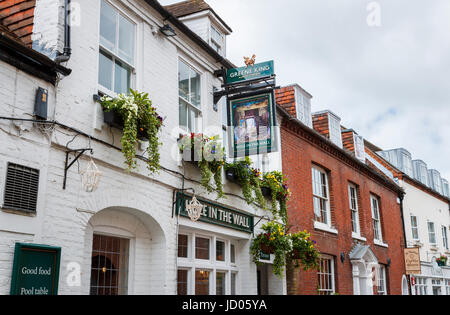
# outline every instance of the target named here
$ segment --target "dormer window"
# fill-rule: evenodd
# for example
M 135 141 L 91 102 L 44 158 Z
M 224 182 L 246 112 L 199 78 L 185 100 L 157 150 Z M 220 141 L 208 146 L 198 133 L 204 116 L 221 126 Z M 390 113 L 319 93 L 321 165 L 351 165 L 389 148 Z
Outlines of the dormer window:
M 335 144 L 341 148 L 343 147 L 341 130 L 340 119 L 340 118 L 329 113 L 329 130 L 330 140 Z
M 223 50 L 224 42 L 224 35 L 220 32 L 213 26 L 211 26 L 211 30 L 210 43 L 213 48 L 220 54 L 222 54 Z
M 296 87 L 295 91 L 295 95 L 296 111 L 297 119 L 299 120 L 311 128 L 313 127 L 312 123 L 311 104 L 311 97 L 304 95 L 300 89 L 300 88 Z

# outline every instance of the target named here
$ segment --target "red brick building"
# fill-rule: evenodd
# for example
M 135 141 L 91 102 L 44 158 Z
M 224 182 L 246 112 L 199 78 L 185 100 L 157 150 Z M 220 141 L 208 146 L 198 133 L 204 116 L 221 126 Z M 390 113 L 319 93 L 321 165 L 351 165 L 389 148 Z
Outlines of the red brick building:
M 405 271 L 403 252 L 405 242 L 404 237 L 400 199 L 403 194 L 402 189 L 386 176 L 377 170 L 365 159 L 364 142 L 353 130 L 348 130 L 342 127 L 338 116 L 329 111 L 314 114 L 309 117 L 311 96 L 299 86 L 296 85 L 279 89 L 276 94 L 280 117 L 283 166 L 283 173 L 287 175 L 292 195 L 288 206 L 289 224 L 291 231 L 309 230 L 322 256 L 320 271 L 308 272 L 298 269 L 294 272 L 295 277 L 288 274 L 288 293 L 296 294 L 402 294 L 402 281 Z

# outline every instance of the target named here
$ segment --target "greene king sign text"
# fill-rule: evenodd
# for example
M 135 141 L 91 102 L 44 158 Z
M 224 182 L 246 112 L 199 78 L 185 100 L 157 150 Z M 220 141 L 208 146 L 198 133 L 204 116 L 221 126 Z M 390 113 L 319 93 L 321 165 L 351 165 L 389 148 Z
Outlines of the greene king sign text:
M 230 84 L 247 81 L 270 76 L 274 74 L 274 65 L 273 61 L 270 61 L 262 63 L 256 64 L 253 66 L 237 68 L 227 70 L 227 84 Z

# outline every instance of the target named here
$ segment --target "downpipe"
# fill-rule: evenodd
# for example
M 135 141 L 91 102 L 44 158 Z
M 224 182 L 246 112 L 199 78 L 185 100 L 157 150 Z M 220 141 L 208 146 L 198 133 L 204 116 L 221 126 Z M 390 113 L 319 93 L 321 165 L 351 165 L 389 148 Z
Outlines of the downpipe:
M 64 29 L 65 29 L 64 40 L 64 44 L 63 53 L 58 55 L 55 59 L 54 61 L 59 64 L 62 63 L 69 61 L 72 52 L 71 45 L 71 29 L 69 21 L 71 10 L 70 11 L 71 0 L 65 0 Z

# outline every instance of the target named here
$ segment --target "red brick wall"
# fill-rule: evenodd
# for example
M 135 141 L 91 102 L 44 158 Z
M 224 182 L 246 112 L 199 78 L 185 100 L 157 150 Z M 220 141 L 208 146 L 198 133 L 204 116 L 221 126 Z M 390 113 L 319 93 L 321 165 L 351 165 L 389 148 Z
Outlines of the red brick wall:
M 361 233 L 367 240 L 366 244 L 370 246 L 381 264 L 387 264 L 391 259 L 391 266 L 387 268 L 388 288 L 388 294 L 401 294 L 401 281 L 405 269 L 403 256 L 404 238 L 400 210 L 400 206 L 397 202 L 398 191 L 391 190 L 381 183 L 368 176 L 364 171 L 348 164 L 334 155 L 333 150 L 321 148 L 309 135 L 305 136 L 297 127 L 291 128 L 292 123 L 284 120 L 281 129 L 283 165 L 283 173 L 287 175 L 289 186 L 292 192 L 292 196 L 288 205 L 289 224 L 295 226 L 293 230 L 302 230 L 306 229 L 311 232 L 321 253 L 335 256 L 336 284 L 336 291 L 340 294 L 353 294 L 352 268 L 348 255 L 356 243 L 352 238 L 351 216 L 348 197 L 348 183 L 352 182 L 359 187 L 359 210 Z M 314 229 L 314 219 L 312 189 L 311 167 L 314 162 L 329 171 L 329 179 L 332 220 L 333 224 L 338 231 L 338 235 L 325 232 Z M 381 247 L 373 244 L 373 234 L 371 216 L 370 197 L 371 193 L 380 197 L 380 206 L 383 238 L 390 248 Z M 318 281 L 316 272 L 305 272 L 300 270 L 297 287 L 297 294 L 317 294 Z M 345 262 L 341 263 L 340 256 L 341 252 L 345 253 Z
M 284 108 L 291 116 L 296 117 L 296 107 L 295 92 L 295 88 L 292 86 L 288 86 L 277 90 L 275 90 L 275 93 L 276 103 Z
M 321 114 L 316 114 L 312 115 L 313 127 L 315 130 L 324 136 L 328 138 L 330 138 L 329 131 L 329 118 L 328 113 L 323 113 Z
M 343 131 L 342 134 L 343 147 L 348 150 L 354 153 L 355 152 L 354 143 L 354 135 L 353 131 Z
M 20 39 L 27 46 L 31 47 L 32 42 L 31 38 L 33 29 L 34 12 L 35 4 L 36 0 L 4 0 L 0 2 L 0 24 L 6 27 Z

